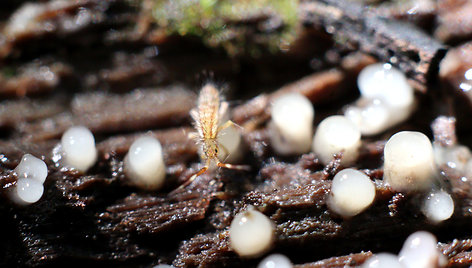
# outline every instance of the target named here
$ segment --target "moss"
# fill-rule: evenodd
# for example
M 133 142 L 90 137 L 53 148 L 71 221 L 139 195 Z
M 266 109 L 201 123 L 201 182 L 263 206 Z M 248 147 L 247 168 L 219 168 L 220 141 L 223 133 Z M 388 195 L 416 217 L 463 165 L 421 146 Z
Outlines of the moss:
M 17 75 L 17 73 L 16 69 L 12 67 L 7 67 L 7 66 L 0 69 L 0 74 L 5 78 L 11 78 Z
M 284 48 L 294 40 L 296 33 L 298 0 L 292 0 L 174 0 L 155 0 L 152 13 L 159 26 L 165 28 L 168 34 L 189 35 L 199 36 L 208 45 L 214 47 L 222 46 L 230 55 L 247 54 L 257 56 L 265 50 L 273 52 L 277 52 Z

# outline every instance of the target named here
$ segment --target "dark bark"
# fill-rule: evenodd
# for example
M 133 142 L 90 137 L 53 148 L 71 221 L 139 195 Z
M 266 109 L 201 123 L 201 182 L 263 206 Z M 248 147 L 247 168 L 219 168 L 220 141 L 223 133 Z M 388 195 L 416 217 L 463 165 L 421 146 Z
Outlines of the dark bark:
M 356 1 L 328 0 L 306 1 L 301 3 L 299 7 L 302 22 L 307 26 L 320 28 L 331 34 L 340 46 L 360 50 L 377 57 L 380 61 L 389 62 L 398 67 L 408 76 L 415 87 L 424 92 L 428 85 L 436 81 L 440 61 L 446 53 L 446 46 L 437 41 L 415 26 L 410 24 L 393 19 L 379 16 Z

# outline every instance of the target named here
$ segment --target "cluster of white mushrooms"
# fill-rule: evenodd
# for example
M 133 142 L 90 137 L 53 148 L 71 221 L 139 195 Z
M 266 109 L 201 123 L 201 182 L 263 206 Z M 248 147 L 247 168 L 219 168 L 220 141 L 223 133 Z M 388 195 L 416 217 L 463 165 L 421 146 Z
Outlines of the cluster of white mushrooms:
M 433 234 L 425 231 L 419 231 L 412 234 L 406 239 L 400 252 L 398 255 L 390 253 L 380 253 L 372 255 L 360 268 L 420 268 L 443 267 L 447 265 L 447 260 L 437 247 L 437 240 Z M 238 230 L 230 237 L 232 247 L 241 257 L 258 256 L 266 251 L 273 236 L 273 232 L 268 232 L 271 228 L 272 223 L 261 213 L 254 210 L 254 208 L 250 208 L 246 211 L 242 212 L 237 215 L 231 225 Z M 292 268 L 293 265 L 289 258 L 281 254 L 271 254 L 266 257 L 258 264 L 257 268 Z M 263 232 L 266 237 L 263 241 L 257 241 L 255 235 L 259 231 Z M 250 234 L 240 233 L 243 227 L 237 227 L 237 225 L 246 226 Z M 155 268 L 174 267 L 170 265 L 162 264 L 153 267 Z
M 358 77 L 358 87 L 362 97 L 353 105 L 346 107 L 344 115 L 357 125 L 363 135 L 376 135 L 401 122 L 408 118 L 414 110 L 415 103 L 414 98 L 414 90 L 408 83 L 405 75 L 399 70 L 388 63 L 384 64 L 377 63 L 368 66 L 362 70 Z
M 436 162 L 431 142 L 425 135 L 419 132 L 402 131 L 392 136 L 387 142 L 384 149 L 384 180 L 390 185 L 393 190 L 404 192 L 418 191 L 429 192 L 423 203 L 422 211 L 427 218 L 432 222 L 440 222 L 449 219 L 452 215 L 454 211 L 454 205 L 453 200 L 449 193 L 442 189 L 436 189 L 436 184 L 439 180 L 439 173 L 436 166 Z
M 132 143 L 124 160 L 124 171 L 128 178 L 130 183 L 142 189 L 151 190 L 159 189 L 163 185 L 165 177 L 165 166 L 163 158 L 162 146 L 158 140 L 150 136 L 144 136 L 137 139 Z M 90 130 L 82 126 L 74 126 L 67 130 L 63 135 L 61 141 L 61 156 L 63 160 L 62 166 L 73 168 L 81 172 L 85 172 L 94 165 L 97 159 L 97 150 L 95 146 L 95 140 L 93 135 Z
M 414 90 L 408 83 L 405 75 L 389 64 L 373 64 L 362 70 L 358 78 L 358 86 L 362 97 L 352 105 L 347 106 L 343 115 L 330 116 L 321 121 L 317 127 L 312 139 L 310 138 L 313 132 L 314 109 L 310 101 L 302 95 L 293 93 L 282 96 L 274 101 L 271 111 L 272 119 L 269 124 L 271 140 L 274 151 L 282 155 L 304 153 L 312 150 L 324 165 L 334 160 L 335 155 L 341 156 L 341 166 L 349 166 L 357 161 L 362 137 L 378 134 L 407 119 L 415 108 Z M 421 210 L 431 222 L 441 222 L 451 217 L 454 210 L 454 204 L 451 196 L 438 186 L 439 176 L 437 165 L 446 164 L 466 173 L 469 169 L 472 176 L 472 154 L 465 146 L 457 146 L 444 148 L 432 145 L 429 139 L 421 132 L 404 131 L 395 134 L 388 140 L 384 150 L 384 180 L 394 191 L 405 192 L 419 191 L 427 193 Z M 371 179 L 360 171 L 353 169 L 344 169 L 334 176 L 328 203 L 330 210 L 344 217 L 351 217 L 363 211 L 371 205 L 375 198 L 375 187 Z
M 362 136 L 376 135 L 405 120 L 412 114 L 415 104 L 414 91 L 407 82 L 405 75 L 389 64 L 375 64 L 365 68 L 359 75 L 358 84 L 362 97 L 354 104 L 346 107 L 344 115 L 330 116 L 321 121 L 313 136 L 313 124 L 315 113 L 312 103 L 304 96 L 295 92 L 283 95 L 276 99 L 271 106 L 271 119 L 268 125 L 272 147 L 279 155 L 289 155 L 306 153 L 312 150 L 324 165 L 330 163 L 336 155 L 341 156 L 341 166 L 347 166 L 357 162 Z M 454 203 L 450 194 L 438 186 L 439 172 L 436 163 L 454 165 L 464 170 L 469 162 L 472 171 L 472 154 L 460 147 L 434 149 L 429 139 L 422 132 L 404 131 L 395 134 L 387 142 L 384 149 L 384 182 L 390 186 L 392 190 L 400 192 L 423 192 L 425 197 L 421 210 L 430 222 L 436 223 L 449 219 L 454 211 Z M 328 208 L 333 212 L 345 218 L 353 217 L 367 209 L 375 199 L 376 189 L 372 180 L 361 171 L 351 168 L 346 168 L 335 174 L 327 201 Z M 243 257 L 259 256 L 269 249 L 273 240 L 274 225 L 268 217 L 251 207 L 247 210 L 236 215 L 229 230 L 231 246 L 233 250 Z M 400 255 L 404 267 L 411 267 L 409 258 L 418 252 L 412 253 L 414 240 L 428 245 L 432 243 L 429 235 L 419 232 L 408 239 Z M 375 266 L 376 260 L 391 260 L 393 256 L 381 254 L 372 259 L 368 267 L 387 267 Z M 286 267 L 291 267 L 290 261 L 281 257 L 280 263 L 288 263 Z M 396 255 L 393 262 L 398 262 Z M 260 267 L 266 267 L 262 262 Z
M 274 101 L 271 108 L 271 120 L 269 124 L 270 135 L 273 149 L 281 155 L 307 153 L 311 148 L 325 165 L 333 159 L 333 154 L 342 153 L 342 164 L 349 165 L 356 161 L 361 141 L 361 136 L 366 136 L 378 134 L 407 119 L 413 111 L 415 106 L 414 90 L 408 83 L 404 74 L 389 64 L 373 64 L 362 70 L 358 78 L 358 86 L 362 97 L 354 104 L 346 107 L 344 116 L 337 115 L 326 118 L 319 124 L 313 137 L 313 123 L 315 112 L 312 104 L 305 96 L 295 93 L 291 93 L 281 96 Z
M 437 248 L 437 240 L 431 233 L 423 231 L 419 231 L 410 235 L 406 240 L 398 256 L 390 253 L 382 253 L 376 254 L 371 257 L 363 264 L 361 268 L 420 268 L 443 267 L 446 265 L 446 258 Z
M 24 154 L 18 166 L 13 170 L 17 177 L 17 181 L 14 187 L 12 188 L 10 196 L 15 203 L 24 205 L 34 203 L 38 201 L 42 197 L 44 190 L 43 185 L 45 181 L 48 174 L 47 166 L 44 161 L 30 154 Z
M 134 141 L 124 159 L 124 170 L 130 183 L 141 189 L 150 190 L 155 190 L 160 188 L 164 183 L 166 173 L 161 144 L 157 139 L 149 136 L 143 136 Z M 96 164 L 97 157 L 97 150 L 95 144 L 95 139 L 91 131 L 83 126 L 73 126 L 64 132 L 59 145 L 54 150 L 57 155 L 53 157 L 53 161 L 56 161 L 58 165 L 84 173 Z M 13 190 L 11 196 L 13 201 L 20 204 L 29 204 L 37 202 L 42 196 L 44 189 L 43 184 L 48 173 L 47 166 L 43 161 L 29 154 L 26 154 L 14 171 L 18 179 Z

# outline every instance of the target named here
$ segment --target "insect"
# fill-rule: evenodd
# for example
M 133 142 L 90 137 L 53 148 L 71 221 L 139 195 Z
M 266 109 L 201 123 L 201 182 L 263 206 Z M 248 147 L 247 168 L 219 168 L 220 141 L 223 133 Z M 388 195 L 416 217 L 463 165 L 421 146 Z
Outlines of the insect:
M 190 133 L 190 138 L 194 139 L 201 148 L 202 153 L 201 157 L 205 164 L 202 168 L 187 181 L 184 185 L 188 185 L 192 180 L 204 173 L 213 166 L 226 168 L 230 169 L 247 170 L 248 166 L 234 165 L 221 162 L 218 156 L 221 150 L 228 156 L 228 151 L 223 144 L 218 143 L 218 138 L 222 130 L 232 126 L 238 126 L 230 120 L 228 120 L 221 125 L 221 121 L 223 120 L 228 109 L 228 103 L 224 101 L 221 101 L 219 91 L 211 84 L 206 84 L 202 89 L 198 98 L 197 107 L 190 111 L 190 115 L 194 121 L 194 126 L 197 132 Z

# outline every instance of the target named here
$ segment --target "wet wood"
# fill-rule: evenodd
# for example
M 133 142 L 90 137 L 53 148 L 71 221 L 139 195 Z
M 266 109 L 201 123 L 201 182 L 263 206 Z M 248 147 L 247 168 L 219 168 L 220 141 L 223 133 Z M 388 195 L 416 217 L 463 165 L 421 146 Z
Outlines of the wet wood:
M 361 50 L 376 57 L 382 62 L 390 62 L 401 69 L 409 77 L 415 88 L 425 92 L 428 85 L 436 80 L 440 61 L 446 53 L 446 46 L 431 37 L 415 26 L 407 23 L 398 21 L 394 19 L 378 16 L 375 12 L 371 12 L 355 1 L 330 0 L 320 0 L 316 1 L 307 1 L 300 4 L 299 8 L 302 20 L 306 26 L 322 29 L 331 34 L 340 46 Z

